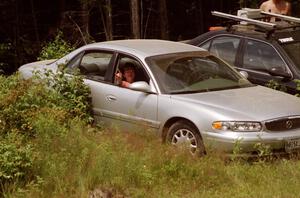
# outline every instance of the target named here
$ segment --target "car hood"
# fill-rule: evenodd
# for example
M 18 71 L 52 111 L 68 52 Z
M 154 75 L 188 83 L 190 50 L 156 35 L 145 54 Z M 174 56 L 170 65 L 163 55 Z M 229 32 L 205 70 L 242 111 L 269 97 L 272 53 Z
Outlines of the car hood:
M 193 94 L 173 95 L 171 97 L 172 99 L 195 103 L 197 103 L 200 108 L 206 108 L 206 109 L 217 113 L 224 116 L 221 118 L 228 119 L 235 119 L 247 121 L 253 120 L 254 121 L 262 121 L 282 117 L 300 115 L 300 98 L 281 92 L 273 90 L 272 89 L 260 86 L 256 86 L 252 87 L 227 90 Z
M 33 73 L 33 71 L 42 71 L 44 69 L 51 69 L 51 70 L 55 69 L 53 65 L 54 64 L 49 64 L 55 61 L 55 59 L 50 59 L 52 60 L 46 60 L 34 62 L 26 64 L 21 66 L 18 70 L 20 73 L 22 77 L 26 79 L 31 77 Z

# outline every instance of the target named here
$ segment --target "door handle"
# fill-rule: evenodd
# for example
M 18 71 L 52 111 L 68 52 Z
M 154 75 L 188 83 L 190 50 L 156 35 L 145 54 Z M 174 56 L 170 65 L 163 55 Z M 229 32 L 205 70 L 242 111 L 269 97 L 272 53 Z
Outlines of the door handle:
M 109 101 L 116 101 L 117 100 L 115 96 L 109 95 L 105 97 L 107 98 L 106 99 Z

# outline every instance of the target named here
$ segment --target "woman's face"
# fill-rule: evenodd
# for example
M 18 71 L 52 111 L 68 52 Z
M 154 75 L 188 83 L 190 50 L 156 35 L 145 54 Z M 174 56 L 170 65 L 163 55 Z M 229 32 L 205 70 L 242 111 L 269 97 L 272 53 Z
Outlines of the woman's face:
M 130 67 L 128 67 L 124 69 L 124 76 L 127 82 L 132 83 L 134 82 L 135 76 L 135 72 L 134 68 Z

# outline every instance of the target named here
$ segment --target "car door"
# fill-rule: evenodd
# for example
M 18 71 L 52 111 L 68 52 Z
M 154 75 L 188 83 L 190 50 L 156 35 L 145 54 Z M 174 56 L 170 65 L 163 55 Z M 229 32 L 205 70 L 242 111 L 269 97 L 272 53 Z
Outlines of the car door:
M 112 84 L 110 88 L 106 91 L 105 95 L 105 99 L 107 103 L 107 108 L 105 112 L 106 116 L 110 117 L 124 128 L 128 130 L 128 126 L 135 127 L 145 126 L 149 129 L 158 129 L 160 124 L 157 120 L 157 111 L 158 95 L 156 94 L 156 90 L 148 74 L 146 69 L 142 63 L 135 58 L 127 55 L 122 54 L 118 54 L 117 59 L 115 63 L 115 71 L 117 71 L 120 64 L 128 61 L 135 64 L 136 81 L 144 81 L 148 83 L 151 87 L 152 93 L 148 93 L 118 86 L 117 83 Z M 113 77 L 113 81 L 115 80 Z
M 237 36 L 223 35 L 219 35 L 207 41 L 199 46 L 200 47 L 207 50 L 216 56 L 224 60 L 231 65 L 237 67 L 239 66 L 238 63 L 240 46 L 242 38 Z
M 279 75 L 282 74 L 290 74 L 290 70 L 288 69 L 287 65 L 281 56 L 275 48 L 270 44 L 266 42 L 258 40 L 250 39 L 246 39 L 244 45 L 243 55 L 242 60 L 242 66 L 241 70 L 247 71 L 248 75 L 248 79 L 252 82 L 256 84 L 265 85 L 272 80 L 276 80 L 277 81 L 283 79 Z M 278 75 L 275 74 L 277 71 Z
M 154 129 L 158 129 L 159 125 L 157 121 L 157 95 L 149 77 L 143 65 L 136 59 L 132 57 L 101 50 L 94 51 L 87 51 L 82 53 L 72 60 L 73 64 L 72 63 L 67 67 L 72 68 L 78 68 L 81 74 L 84 75 L 85 83 L 90 87 L 93 107 L 93 111 L 96 121 L 102 123 L 119 127 L 123 130 L 129 130 L 137 127 L 144 126 Z M 137 80 L 141 81 L 145 81 L 152 86 L 153 93 L 147 93 L 120 87 L 114 83 L 114 72 L 122 60 L 135 62 L 137 69 Z

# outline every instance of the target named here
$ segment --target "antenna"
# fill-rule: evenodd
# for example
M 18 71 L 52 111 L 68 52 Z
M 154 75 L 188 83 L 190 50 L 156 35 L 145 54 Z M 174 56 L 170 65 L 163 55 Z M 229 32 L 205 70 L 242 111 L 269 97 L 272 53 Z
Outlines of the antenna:
M 211 11 L 212 15 L 216 16 L 233 20 L 242 22 L 246 22 L 250 24 L 267 28 L 275 29 L 276 28 L 276 24 L 267 22 L 265 22 L 253 19 L 246 18 L 233 15 L 220 12 L 216 11 Z

